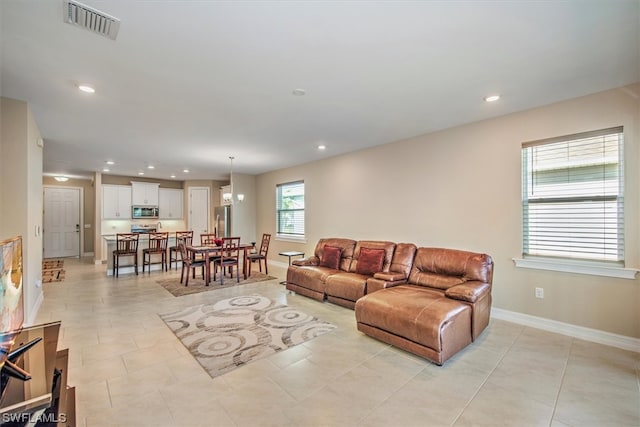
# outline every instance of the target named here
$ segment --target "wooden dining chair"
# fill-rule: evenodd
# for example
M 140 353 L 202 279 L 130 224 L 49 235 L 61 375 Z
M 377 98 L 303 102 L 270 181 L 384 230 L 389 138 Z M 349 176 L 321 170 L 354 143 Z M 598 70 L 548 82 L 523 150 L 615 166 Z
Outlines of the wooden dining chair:
M 120 262 L 120 257 L 133 257 L 135 269 L 135 274 L 138 275 L 138 251 L 139 233 L 116 233 L 116 249 L 112 252 L 113 260 L 113 276 L 118 277 L 119 268 L 121 267 Z
M 169 248 L 169 268 L 172 268 L 172 263 L 175 262 L 175 267 L 177 270 L 178 261 L 182 261 L 182 258 L 178 259 L 178 255 L 180 254 L 179 245 L 180 241 L 183 241 L 184 244 L 188 246 L 192 245 L 193 235 L 193 231 L 192 230 L 188 231 L 175 231 L 175 245 L 170 247 Z
M 215 241 L 220 241 L 214 233 L 204 233 L 200 235 L 201 246 L 218 246 L 218 243 Z M 219 252 L 214 251 L 209 253 L 209 262 L 213 262 L 220 257 Z
M 212 233 L 202 233 L 204 234 L 200 234 L 200 244 L 203 246 L 214 246 L 216 245 L 215 240 L 217 240 L 217 238 L 216 234 Z
M 231 278 L 233 278 L 233 266 L 236 266 L 236 274 L 238 284 L 240 279 L 239 261 L 240 237 L 228 237 L 221 239 L 223 240 L 219 258 L 213 260 L 214 267 L 213 274 L 213 280 L 216 281 L 216 275 L 217 267 L 220 266 L 221 272 L 221 285 L 224 285 L 225 267 L 230 269 Z
M 265 270 L 265 274 L 268 274 L 267 257 L 270 242 L 271 234 L 263 233 L 262 239 L 259 251 L 256 253 L 248 255 L 249 267 L 248 275 L 250 277 L 253 263 L 257 261 L 259 266 L 260 272 L 262 272 L 262 261 L 264 261 Z
M 191 271 L 195 279 L 195 271 L 198 267 L 202 267 L 202 277 L 204 281 L 205 275 L 204 269 L 206 266 L 208 261 L 203 258 L 196 258 L 193 253 L 188 250 L 186 243 L 180 242 L 178 246 L 181 254 L 182 264 L 181 276 L 180 283 L 183 283 L 183 280 L 185 280 L 185 269 L 187 273 L 186 276 L 185 287 L 188 286 L 189 274 Z
M 157 264 L 161 264 L 161 270 L 167 271 L 167 248 L 169 232 L 153 232 L 148 234 L 149 239 L 148 242 L 148 247 L 143 249 L 143 274 L 145 270 L 145 266 L 149 265 L 149 272 L 150 274 L 152 264 Z M 160 255 L 160 262 L 152 263 L 152 259 L 153 255 Z

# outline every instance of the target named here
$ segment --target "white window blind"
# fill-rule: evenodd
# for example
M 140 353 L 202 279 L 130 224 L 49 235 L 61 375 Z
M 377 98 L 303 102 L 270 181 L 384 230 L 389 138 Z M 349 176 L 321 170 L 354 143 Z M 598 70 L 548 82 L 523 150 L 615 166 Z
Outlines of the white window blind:
M 624 264 L 623 148 L 623 127 L 608 129 L 523 144 L 522 152 L 523 192 L 523 256 L 558 257 L 596 261 L 606 261 Z
M 281 184 L 277 185 L 276 218 L 277 223 L 276 227 L 278 236 L 283 237 L 293 237 L 297 238 L 304 237 L 305 231 L 305 194 L 303 181 Z

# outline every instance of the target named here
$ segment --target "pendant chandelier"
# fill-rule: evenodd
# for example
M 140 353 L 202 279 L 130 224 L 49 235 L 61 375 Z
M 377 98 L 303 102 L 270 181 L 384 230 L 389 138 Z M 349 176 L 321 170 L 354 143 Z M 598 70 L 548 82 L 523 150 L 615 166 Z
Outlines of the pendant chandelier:
M 229 192 L 223 193 L 223 199 L 225 203 L 233 204 L 234 200 L 233 201 L 234 196 L 233 187 L 233 160 L 236 158 L 233 156 L 229 156 L 230 162 L 230 179 Z M 237 198 L 238 202 L 242 202 L 244 199 L 244 194 L 237 194 Z

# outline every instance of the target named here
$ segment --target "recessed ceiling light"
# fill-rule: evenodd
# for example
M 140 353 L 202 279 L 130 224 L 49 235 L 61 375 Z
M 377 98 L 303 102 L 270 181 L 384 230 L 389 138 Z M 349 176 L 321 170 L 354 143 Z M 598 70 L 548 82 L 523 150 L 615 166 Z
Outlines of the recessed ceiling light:
M 325 150 L 326 148 L 326 146 L 324 145 L 318 145 L 317 148 L 319 150 Z
M 139 177 L 140 176 L 144 175 L 144 172 L 138 172 Z
M 185 173 L 189 173 L 189 170 L 188 169 L 184 169 L 183 172 Z
M 148 165 L 147 168 L 149 169 L 153 169 L 156 168 L 152 165 Z
M 500 99 L 500 95 L 489 95 L 491 96 L 486 96 L 484 99 L 484 101 L 489 102 L 494 102 Z
M 173 174 L 169 177 L 174 178 L 176 178 L 176 176 L 177 175 Z
M 58 176 L 54 177 L 55 180 L 59 182 L 64 182 L 68 181 L 69 178 L 65 176 Z
M 109 160 L 105 162 L 107 165 L 113 165 L 116 163 L 113 161 Z
M 102 169 L 103 172 L 110 172 L 110 169 L 105 167 L 105 168 Z
M 304 96 L 306 94 L 306 90 L 301 88 L 297 88 L 292 91 L 292 94 L 296 96 Z
M 91 86 L 82 84 L 83 85 L 78 85 L 78 89 L 86 93 L 95 93 L 95 89 L 92 87 Z

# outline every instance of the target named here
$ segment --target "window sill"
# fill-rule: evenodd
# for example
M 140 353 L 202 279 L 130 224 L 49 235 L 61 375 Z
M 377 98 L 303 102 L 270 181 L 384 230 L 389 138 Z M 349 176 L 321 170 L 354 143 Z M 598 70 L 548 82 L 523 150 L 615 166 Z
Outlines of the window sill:
M 275 240 L 288 242 L 301 243 L 306 244 L 307 242 L 306 237 L 303 236 L 299 237 L 276 235 Z
M 639 269 L 607 266 L 597 263 L 584 262 L 567 260 L 558 260 L 534 258 L 513 258 L 516 267 L 545 270 L 573 273 L 601 276 L 634 280 L 636 275 L 639 271 Z

